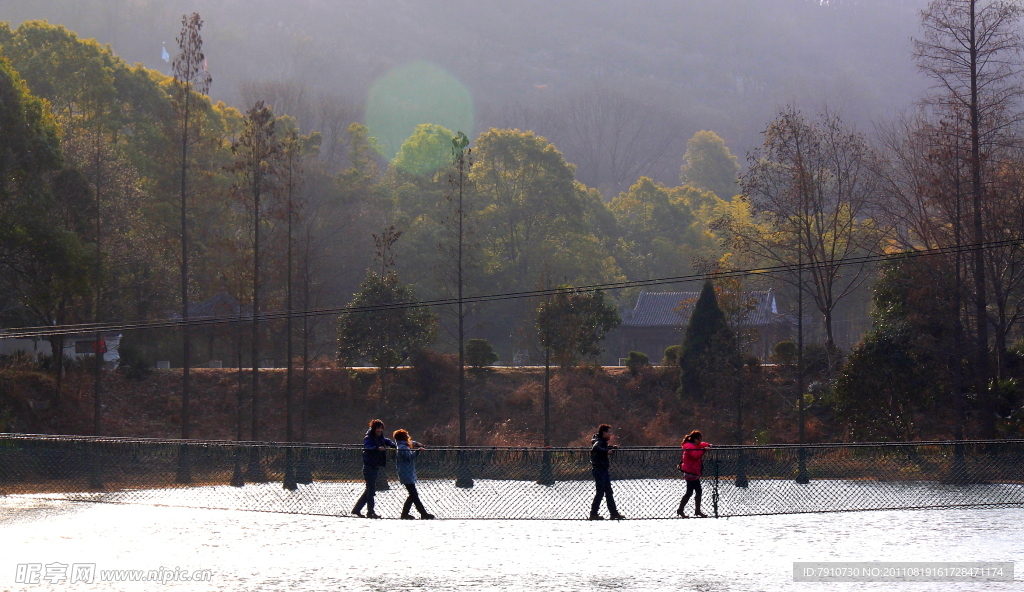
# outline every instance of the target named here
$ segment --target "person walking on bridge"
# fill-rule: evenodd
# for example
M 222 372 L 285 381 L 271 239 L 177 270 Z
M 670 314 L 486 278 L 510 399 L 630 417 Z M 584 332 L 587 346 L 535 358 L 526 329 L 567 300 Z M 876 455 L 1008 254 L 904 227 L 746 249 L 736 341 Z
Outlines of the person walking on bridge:
M 363 461 L 363 474 L 365 482 L 365 490 L 353 509 L 351 514 L 362 517 L 361 510 L 365 504 L 367 510 L 366 518 L 381 518 L 374 511 L 374 498 L 378 471 L 386 466 L 386 456 L 385 452 L 387 448 L 396 448 L 396 442 L 383 436 L 384 424 L 380 419 L 374 419 L 370 421 L 369 427 L 364 436 L 362 457 Z
M 706 450 L 711 444 L 702 441 L 702 435 L 699 431 L 694 430 L 682 440 L 682 455 L 679 467 L 686 482 L 686 491 L 680 502 L 677 512 L 678 516 L 686 518 L 685 507 L 691 497 L 694 496 L 694 516 L 699 517 L 707 517 L 701 510 L 701 504 L 702 490 L 700 481 L 703 468 L 702 458 Z
M 414 504 L 422 519 L 434 519 L 435 516 L 426 511 L 418 495 L 416 487 L 417 479 L 415 469 L 415 461 L 416 457 L 424 447 L 421 443 L 412 440 L 407 430 L 400 429 L 394 432 L 393 437 L 397 444 L 397 464 L 399 479 L 408 491 L 408 496 L 402 509 L 401 519 L 413 519 L 410 511 Z
M 611 425 L 603 424 L 598 427 L 598 432 L 593 436 L 591 454 L 592 473 L 595 481 L 596 493 L 591 507 L 590 520 L 602 520 L 599 510 L 602 497 L 605 498 L 611 519 L 618 520 L 626 519 L 617 511 L 612 490 L 610 474 L 610 457 L 618 447 L 609 443 L 611 436 Z

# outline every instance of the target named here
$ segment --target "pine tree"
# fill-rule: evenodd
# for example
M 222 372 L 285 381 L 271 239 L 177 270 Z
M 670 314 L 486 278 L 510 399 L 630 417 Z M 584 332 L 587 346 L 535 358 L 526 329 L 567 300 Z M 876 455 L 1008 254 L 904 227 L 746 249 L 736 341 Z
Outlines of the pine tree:
M 734 335 L 728 326 L 725 315 L 719 306 L 712 282 L 708 280 L 704 285 L 687 326 L 679 360 L 681 371 L 681 394 L 701 400 L 713 399 L 720 393 L 728 392 L 729 384 L 740 368 L 741 360 Z

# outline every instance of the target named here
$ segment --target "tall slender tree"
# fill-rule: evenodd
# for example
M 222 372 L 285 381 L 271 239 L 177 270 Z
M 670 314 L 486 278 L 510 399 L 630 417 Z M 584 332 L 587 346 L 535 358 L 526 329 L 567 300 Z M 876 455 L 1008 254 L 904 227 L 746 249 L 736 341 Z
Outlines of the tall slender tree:
M 466 241 L 467 227 L 465 201 L 469 169 L 473 165 L 470 159 L 471 151 L 468 147 L 469 141 L 465 133 L 459 132 L 451 141 L 452 162 L 455 168 L 449 177 L 450 192 L 445 196 L 449 207 L 449 212 L 445 222 L 448 232 L 448 240 L 441 244 L 443 259 L 443 283 L 448 294 L 456 298 L 457 336 L 459 356 L 458 400 L 459 410 L 459 442 L 461 446 L 467 445 L 465 387 L 465 322 L 466 314 L 464 298 L 466 263 Z
M 551 418 L 550 414 L 551 394 L 550 390 L 551 368 L 551 346 L 552 342 L 551 323 L 547 323 L 538 331 L 539 343 L 543 344 L 544 354 L 544 444 L 545 448 L 541 471 L 537 483 L 548 486 L 553 486 L 555 482 L 553 473 L 551 469 L 550 439 L 551 435 Z M 548 308 L 553 307 L 550 277 L 545 269 L 540 282 L 540 288 L 547 292 L 544 304 Z
M 310 343 L 312 335 L 312 330 L 310 317 L 311 301 L 313 294 L 313 276 L 316 254 L 314 232 L 316 225 L 320 222 L 319 217 L 315 214 L 311 216 L 307 213 L 301 228 L 302 237 L 301 248 L 302 304 L 302 365 L 300 425 L 299 438 L 301 442 L 308 442 L 308 401 L 310 358 Z M 296 476 L 297 483 L 308 484 L 312 482 L 311 470 L 308 458 L 308 449 L 303 448 Z
M 102 216 L 102 188 L 104 184 L 101 163 L 101 150 L 98 146 L 102 141 L 99 134 L 95 134 L 94 142 L 98 145 L 95 149 L 94 164 L 95 232 L 95 243 L 94 288 L 95 292 L 93 322 L 98 325 L 100 321 L 103 286 Z M 94 425 L 93 432 L 95 436 L 102 436 L 102 412 L 101 393 L 102 371 L 106 348 L 102 333 L 98 330 L 94 336 L 94 344 L 93 348 L 94 360 Z
M 198 12 L 182 16 L 181 30 L 176 40 L 180 51 L 171 63 L 176 91 L 175 107 L 181 124 L 180 147 L 180 205 L 182 344 L 183 351 L 181 433 L 183 440 L 191 437 L 190 396 L 191 338 L 189 324 L 189 291 L 188 210 L 188 197 L 189 147 L 198 139 L 197 128 L 192 121 L 195 116 L 194 93 L 207 94 L 212 79 L 207 71 L 205 57 L 202 50 L 203 41 L 200 33 L 203 23 Z
M 261 264 L 261 229 L 266 221 L 266 200 L 275 196 L 278 191 L 281 149 L 275 131 L 275 118 L 270 108 L 258 100 L 246 113 L 245 128 L 232 148 L 238 158 L 232 167 L 238 176 L 238 181 L 234 187 L 236 196 L 250 210 L 252 229 L 252 322 L 251 350 L 252 372 L 251 413 L 251 438 L 258 441 L 260 419 L 259 404 L 260 326 Z M 265 480 L 257 458 L 251 456 L 248 480 Z
M 286 405 L 286 442 L 293 442 L 293 330 L 292 323 L 293 301 L 293 225 L 299 206 L 296 199 L 296 192 L 301 183 L 302 171 L 300 159 L 302 147 L 298 133 L 294 130 L 290 130 L 282 142 L 286 224 L 286 309 L 288 313 L 286 319 L 286 385 L 285 389 Z M 292 448 L 287 451 L 287 461 L 283 487 L 293 490 L 297 488 L 295 470 L 292 461 Z
M 452 154 L 455 170 L 448 181 L 452 190 L 446 198 L 451 207 L 448 221 L 454 240 L 448 247 L 449 261 L 454 264 L 452 269 L 457 303 L 457 327 L 459 366 L 458 389 L 459 433 L 460 446 L 467 446 L 465 370 L 465 321 L 466 315 L 464 298 L 466 262 L 465 256 L 466 238 L 465 191 L 469 170 L 472 165 L 470 158 L 469 139 L 461 130 L 452 140 Z M 460 456 L 460 471 L 455 485 L 464 488 L 472 487 L 474 483 L 467 464 Z
M 1019 102 L 1024 93 L 1020 75 L 1023 65 L 1021 55 L 1024 44 L 1019 25 L 1024 9 L 1019 2 L 1007 0 L 933 0 L 921 14 L 923 35 L 914 41 L 914 56 L 920 69 L 935 81 L 935 91 L 928 101 L 930 105 L 950 118 L 967 120 L 965 144 L 970 175 L 972 242 L 979 245 L 985 241 L 984 203 L 991 188 L 991 179 L 1009 131 L 1021 120 Z M 977 386 L 981 402 L 981 437 L 992 438 L 995 434 L 993 397 L 987 386 L 991 376 L 988 324 L 985 252 L 977 247 L 973 253 L 974 304 L 977 320 Z

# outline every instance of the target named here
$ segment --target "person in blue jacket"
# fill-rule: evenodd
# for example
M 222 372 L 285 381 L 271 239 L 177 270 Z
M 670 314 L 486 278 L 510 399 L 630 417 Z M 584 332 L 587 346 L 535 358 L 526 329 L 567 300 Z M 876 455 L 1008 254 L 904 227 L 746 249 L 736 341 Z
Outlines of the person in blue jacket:
M 434 519 L 435 516 L 426 511 L 418 495 L 416 487 L 417 478 L 415 468 L 415 459 L 424 447 L 421 443 L 411 440 L 409 433 L 403 429 L 399 429 L 392 434 L 397 445 L 397 463 L 399 479 L 409 493 L 402 510 L 401 519 L 414 519 L 409 512 L 414 504 L 422 519 Z
M 611 425 L 603 424 L 598 427 L 598 432 L 593 436 L 591 454 L 592 473 L 595 481 L 596 493 L 591 507 L 590 520 L 603 520 L 602 516 L 598 513 L 602 497 L 606 498 L 607 505 L 611 519 L 618 520 L 626 519 L 617 511 L 612 490 L 609 467 L 610 466 L 609 457 L 618 447 L 609 443 L 611 436 Z
M 378 470 L 386 466 L 386 448 L 396 448 L 396 442 L 383 436 L 384 424 L 379 418 L 370 421 L 369 429 L 365 433 L 363 444 L 363 474 L 365 482 L 365 490 L 353 509 L 352 514 L 362 517 L 361 510 L 365 504 L 367 510 L 366 518 L 380 518 L 374 511 L 374 497 Z

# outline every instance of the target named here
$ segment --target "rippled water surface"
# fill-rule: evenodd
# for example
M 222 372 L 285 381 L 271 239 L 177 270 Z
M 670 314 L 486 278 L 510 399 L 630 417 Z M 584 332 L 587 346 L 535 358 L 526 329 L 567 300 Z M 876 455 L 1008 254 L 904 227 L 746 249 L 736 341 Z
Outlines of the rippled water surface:
M 0 498 L 0 590 L 249 590 L 272 591 L 371 590 L 686 590 L 709 591 L 803 590 L 1024 590 L 1024 573 L 1005 583 L 793 583 L 793 561 L 1013 561 L 1024 571 L 1024 509 L 884 511 L 714 519 L 636 520 L 620 522 L 470 520 L 399 521 L 219 510 L 73 502 L 25 497 Z M 24 585 L 15 582 L 17 563 L 95 563 L 98 569 L 211 569 L 210 582 Z

